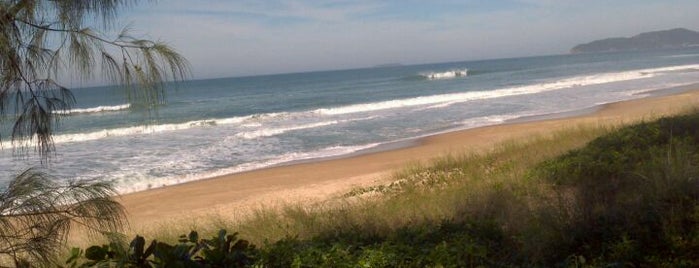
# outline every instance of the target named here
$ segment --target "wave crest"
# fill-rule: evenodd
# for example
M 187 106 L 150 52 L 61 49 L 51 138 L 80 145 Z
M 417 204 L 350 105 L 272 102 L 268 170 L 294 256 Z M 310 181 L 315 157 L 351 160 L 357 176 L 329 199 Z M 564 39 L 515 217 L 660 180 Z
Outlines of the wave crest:
M 73 109 L 65 111 L 53 111 L 54 114 L 68 115 L 72 114 L 91 113 L 99 113 L 104 112 L 119 111 L 128 109 L 132 106 L 128 103 L 126 104 L 111 106 L 100 106 L 89 108 L 83 108 Z
M 340 121 L 334 120 L 332 121 L 322 122 L 296 126 L 283 128 L 260 129 L 258 130 L 247 132 L 242 132 L 235 135 L 237 137 L 245 139 L 257 139 L 255 138 L 274 136 L 285 133 L 291 131 L 307 129 L 333 125 L 340 123 Z
M 154 177 L 143 174 L 141 176 L 130 174 L 125 174 L 116 179 L 116 185 L 117 191 L 121 194 L 130 193 L 175 184 L 179 184 L 187 182 L 226 175 L 261 169 L 295 161 L 304 161 L 314 159 L 334 157 L 345 155 L 377 147 L 379 143 L 368 144 L 352 146 L 333 146 L 312 151 L 306 152 L 293 152 L 280 155 L 273 158 L 254 162 L 246 163 L 231 167 L 204 171 L 194 172 L 190 174 L 170 177 Z
M 424 96 L 406 99 L 391 100 L 380 102 L 356 104 L 338 107 L 317 109 L 313 112 L 323 115 L 338 115 L 377 111 L 407 107 L 429 105 L 436 107 L 443 107 L 455 104 L 476 100 L 486 99 L 538 93 L 575 87 L 595 85 L 640 79 L 652 77 L 669 72 L 684 71 L 693 71 L 699 69 L 699 65 L 682 65 L 676 66 L 635 70 L 587 75 L 564 78 L 553 81 L 536 84 L 513 87 L 508 87 L 491 90 L 456 93 L 438 95 Z
M 218 119 L 208 119 L 184 122 L 184 123 L 157 124 L 153 125 L 142 125 L 109 129 L 98 130 L 90 132 L 67 134 L 60 134 L 53 137 L 54 143 L 58 144 L 62 143 L 79 142 L 97 140 L 109 137 L 114 137 L 149 134 L 171 131 L 182 130 L 194 128 L 241 123 L 247 120 L 258 118 L 261 115 L 246 116 Z M 6 142 L 2 142 L 2 148 L 15 148 L 31 146 L 36 137 L 32 139 L 27 139 L 22 141 Z
M 468 69 L 458 69 L 454 70 L 450 70 L 445 72 L 434 72 L 420 73 L 420 76 L 430 80 L 450 79 L 460 77 L 464 77 L 468 76 Z
M 208 119 L 177 123 L 132 126 L 70 134 L 61 134 L 54 136 L 54 143 L 64 143 L 96 140 L 108 137 L 151 134 L 156 133 L 219 125 L 237 124 L 252 130 L 236 134 L 236 138 L 253 139 L 277 135 L 291 131 L 333 125 L 362 119 L 334 119 L 300 125 L 262 129 L 256 129 L 262 126 L 259 121 L 299 116 L 305 117 L 324 116 L 334 116 L 359 113 L 363 113 L 409 107 L 439 108 L 469 101 L 530 94 L 576 87 L 601 84 L 647 78 L 671 72 L 686 72 L 699 70 L 699 64 L 634 70 L 586 75 L 565 78 L 536 84 L 502 88 L 490 90 L 476 91 L 425 96 L 403 99 L 398 99 L 367 103 L 362 103 L 297 112 L 268 113 L 226 118 Z M 113 106 L 103 106 L 91 108 L 71 110 L 67 113 L 78 113 L 112 111 L 129 108 L 129 104 Z M 28 145 L 21 142 L 2 142 L 1 147 L 6 148 L 14 148 Z

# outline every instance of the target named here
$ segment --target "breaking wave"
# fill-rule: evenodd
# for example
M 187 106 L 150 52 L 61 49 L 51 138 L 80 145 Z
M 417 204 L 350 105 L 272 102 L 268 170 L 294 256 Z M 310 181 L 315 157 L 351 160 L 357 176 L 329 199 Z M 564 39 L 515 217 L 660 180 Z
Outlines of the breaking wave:
M 314 123 L 305 124 L 293 126 L 273 128 L 264 128 L 252 131 L 238 133 L 234 136 L 243 139 L 255 139 L 257 138 L 274 136 L 286 133 L 290 131 L 309 129 L 328 126 L 352 122 L 359 121 L 370 120 L 376 118 L 376 116 L 369 116 L 371 117 L 358 118 L 342 120 L 332 120 Z
M 207 119 L 176 123 L 144 125 L 98 130 L 80 133 L 66 134 L 60 134 L 53 137 L 54 143 L 63 143 L 89 141 L 110 137 L 133 135 L 145 135 L 169 131 L 173 131 L 220 125 L 237 124 L 250 130 L 236 134 L 237 138 L 252 139 L 277 135 L 290 131 L 334 125 L 360 119 L 331 118 L 312 121 L 308 123 L 283 127 L 256 129 L 262 127 L 261 121 L 272 120 L 286 120 L 283 118 L 334 116 L 378 111 L 409 107 L 415 107 L 438 108 L 469 101 L 538 93 L 569 88 L 648 78 L 672 72 L 693 71 L 699 70 L 699 64 L 648 69 L 644 69 L 577 76 L 536 84 L 501 88 L 492 90 L 475 91 L 435 95 L 357 104 L 304 111 L 259 114 L 217 119 Z M 116 111 L 130 108 L 129 104 L 113 106 L 105 106 L 83 109 L 74 109 L 67 113 L 92 113 L 108 111 Z M 18 143 L 2 142 L 2 148 L 13 148 L 27 145 Z
M 663 73 L 688 70 L 699 70 L 699 65 L 684 65 L 678 66 L 607 73 L 596 74 L 566 78 L 554 81 L 522 86 L 501 88 L 493 90 L 456 93 L 418 97 L 406 99 L 392 100 L 380 102 L 357 104 L 332 108 L 324 108 L 315 110 L 316 113 L 326 115 L 337 115 L 376 111 L 414 106 L 431 105 L 448 105 L 476 100 L 489 99 L 503 97 L 538 93 L 575 87 L 594 85 L 633 80 L 653 77 Z
M 189 129 L 193 128 L 241 123 L 247 120 L 270 116 L 274 116 L 278 114 L 274 114 L 258 115 L 254 115 L 220 119 L 210 119 L 190 121 L 182 123 L 163 124 L 151 125 L 142 125 L 127 127 L 108 129 L 81 133 L 67 134 L 60 134 L 53 137 L 53 141 L 57 144 L 64 143 L 90 141 L 110 137 L 150 134 L 163 132 Z M 2 142 L 2 148 L 14 148 L 31 145 L 30 140 L 24 143 L 20 142 Z
M 253 139 L 262 137 L 266 137 L 278 135 L 291 131 L 298 130 L 314 128 L 326 126 L 333 125 L 340 123 L 340 121 L 334 120 L 332 121 L 322 122 L 303 125 L 299 125 L 290 127 L 281 128 L 263 129 L 247 132 L 242 132 L 235 135 L 237 137 L 245 139 Z
M 280 155 L 271 159 L 243 164 L 227 168 L 223 168 L 209 171 L 197 172 L 191 174 L 179 176 L 155 178 L 144 174 L 140 176 L 133 176 L 133 174 L 122 175 L 127 178 L 116 185 L 117 190 L 120 194 L 124 194 L 139 191 L 192 181 L 255 170 L 274 166 L 295 161 L 302 161 L 314 159 L 334 157 L 346 155 L 375 147 L 381 145 L 378 143 L 372 143 L 363 145 L 349 146 L 334 146 L 308 152 L 292 152 Z M 122 177 L 118 175 L 115 177 Z
M 68 115 L 72 114 L 95 113 L 108 112 L 125 110 L 130 108 L 132 106 L 129 104 L 121 104 L 123 105 L 107 106 L 101 106 L 89 108 L 85 108 L 73 109 L 65 111 L 53 111 L 54 114 Z
M 420 76 L 426 79 L 431 80 L 450 79 L 460 77 L 466 77 L 468 74 L 468 69 L 462 69 L 460 70 L 451 70 L 444 72 L 432 72 L 420 73 Z

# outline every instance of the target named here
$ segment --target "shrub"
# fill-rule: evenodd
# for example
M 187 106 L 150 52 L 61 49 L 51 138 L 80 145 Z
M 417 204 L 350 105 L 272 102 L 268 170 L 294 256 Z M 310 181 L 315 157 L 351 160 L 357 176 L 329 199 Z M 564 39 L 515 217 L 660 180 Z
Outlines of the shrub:
M 558 254 L 551 256 L 558 259 L 572 252 L 591 260 L 596 258 L 605 262 L 640 265 L 648 265 L 659 261 L 688 260 L 696 262 L 691 252 L 699 252 L 698 223 L 695 215 L 699 205 L 699 114 L 694 114 L 661 119 L 654 122 L 638 124 L 599 138 L 582 148 L 543 163 L 535 172 L 545 180 L 556 185 L 557 200 L 567 202 L 558 206 L 569 211 L 558 213 L 569 217 L 558 226 L 565 234 L 565 241 L 552 241 L 560 249 Z
M 92 246 L 83 251 L 78 248 L 72 248 L 71 255 L 65 263 L 71 267 L 109 267 L 113 266 L 120 267 L 247 267 L 254 263 L 258 251 L 245 240 L 237 240 L 237 233 L 229 234 L 224 230 L 220 230 L 218 234 L 210 239 L 199 239 L 198 232 L 192 231 L 188 236 L 182 235 L 178 244 L 173 245 L 153 240 L 146 248 L 146 240 L 140 236 L 136 236 L 126 248 L 118 236 L 110 236 L 111 243 L 101 246 Z

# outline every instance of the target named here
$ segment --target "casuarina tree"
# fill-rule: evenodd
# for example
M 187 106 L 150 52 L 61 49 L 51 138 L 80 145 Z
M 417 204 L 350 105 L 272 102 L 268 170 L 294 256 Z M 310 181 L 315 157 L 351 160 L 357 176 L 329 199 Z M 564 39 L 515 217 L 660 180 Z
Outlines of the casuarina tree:
M 34 144 L 40 154 L 45 155 L 53 150 L 52 135 L 63 111 L 70 109 L 75 100 L 70 90 L 57 81 L 60 76 L 69 74 L 88 79 L 98 76 L 125 87 L 127 97 L 150 106 L 163 102 L 163 81 L 183 79 L 188 73 L 188 62 L 166 43 L 136 38 L 130 35 L 128 26 L 111 37 L 100 33 L 100 31 L 112 31 L 118 11 L 136 1 L 122 0 L 11 0 L 0 2 L 0 114 L 13 114 L 14 125 L 11 131 L 11 141 L 22 144 Z
M 35 148 L 44 163 L 55 149 L 52 138 L 60 119 L 76 102 L 71 90 L 59 81 L 66 77 L 76 77 L 81 79 L 107 81 L 124 87 L 126 97 L 151 109 L 164 100 L 164 83 L 170 80 L 183 80 L 189 73 L 189 64 L 184 58 L 164 42 L 142 39 L 132 36 L 127 28 L 119 30 L 114 25 L 119 12 L 137 2 L 133 0 L 2 0 L 0 4 L 0 119 L 9 126 L 0 140 L 13 142 L 13 148 Z M 123 225 L 123 207 L 111 198 L 115 193 L 112 184 L 101 182 L 73 181 L 65 185 L 59 185 L 46 174 L 36 169 L 31 169 L 13 178 L 0 188 L 0 255 L 0 259 L 11 260 L 15 266 L 24 266 L 33 262 L 47 262 L 73 226 L 95 231 L 113 230 Z

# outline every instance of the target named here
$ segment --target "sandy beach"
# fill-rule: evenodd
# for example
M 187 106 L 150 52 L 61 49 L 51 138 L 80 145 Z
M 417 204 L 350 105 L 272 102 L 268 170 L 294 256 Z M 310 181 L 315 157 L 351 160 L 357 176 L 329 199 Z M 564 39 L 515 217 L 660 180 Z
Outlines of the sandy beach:
M 119 199 L 126 208 L 131 226 L 142 226 L 161 221 L 215 214 L 232 218 L 239 218 L 260 207 L 273 207 L 284 204 L 319 202 L 345 193 L 355 187 L 385 183 L 391 173 L 414 163 L 423 163 L 443 155 L 486 150 L 501 142 L 513 139 L 524 139 L 582 125 L 615 125 L 680 112 L 699 105 L 699 88 L 666 95 L 662 95 L 603 105 L 598 108 L 569 114 L 545 116 L 512 121 L 502 124 L 440 134 L 418 139 L 399 148 L 361 154 L 340 158 L 287 165 L 158 188 L 124 195 Z

